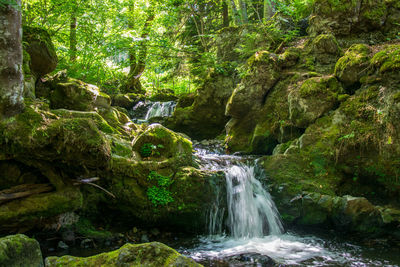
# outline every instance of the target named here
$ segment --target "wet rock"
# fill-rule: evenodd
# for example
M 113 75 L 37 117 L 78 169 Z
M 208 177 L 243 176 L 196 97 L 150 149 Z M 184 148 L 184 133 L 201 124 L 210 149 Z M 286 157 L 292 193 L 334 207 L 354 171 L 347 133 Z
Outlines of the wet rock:
M 69 246 L 65 243 L 63 241 L 59 241 L 57 245 L 58 249 L 64 250 L 68 250 L 69 248 Z
M 36 240 L 29 238 L 25 235 L 17 234 L 19 235 L 7 236 L 0 239 L 0 266 L 21 266 L 44 267 L 42 256 L 39 244 Z
M 156 267 L 165 265 L 172 266 L 201 266 L 192 260 L 181 255 L 171 248 L 163 244 L 156 242 L 151 243 L 134 245 L 132 244 L 127 244 L 115 251 L 101 254 L 86 258 L 81 258 L 69 256 L 64 256 L 59 258 L 55 257 L 50 257 L 46 258 L 46 266 L 50 267 L 55 266 L 61 266 L 74 264 L 74 266 L 82 266 L 93 267 L 101 265 L 118 266 L 152 266 Z

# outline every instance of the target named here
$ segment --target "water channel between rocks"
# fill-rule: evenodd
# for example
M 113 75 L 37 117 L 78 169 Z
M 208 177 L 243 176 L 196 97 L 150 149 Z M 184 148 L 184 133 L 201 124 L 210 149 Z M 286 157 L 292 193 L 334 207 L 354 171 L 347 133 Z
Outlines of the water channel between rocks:
M 207 235 L 173 244 L 176 249 L 206 266 L 345 266 L 397 266 L 400 262 L 400 254 L 382 247 L 376 249 L 352 244 L 334 237 L 333 233 L 328 231 L 318 237 L 294 232 L 285 231 L 280 220 L 280 216 L 270 195 L 266 190 L 267 186 L 261 183 L 265 181 L 265 175 L 257 165 L 257 159 L 253 157 L 247 157 L 231 156 L 208 152 L 206 149 L 197 149 L 197 154 L 201 168 L 216 171 L 224 171 L 226 178 L 226 188 L 218 189 L 218 196 L 208 215 Z

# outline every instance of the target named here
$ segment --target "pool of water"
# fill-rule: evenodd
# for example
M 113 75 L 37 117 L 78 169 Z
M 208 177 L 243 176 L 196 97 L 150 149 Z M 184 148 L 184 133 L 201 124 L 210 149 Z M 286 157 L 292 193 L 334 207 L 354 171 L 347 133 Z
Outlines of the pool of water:
M 170 244 L 181 253 L 192 258 L 205 266 L 221 267 L 230 266 L 400 266 L 400 251 L 398 246 L 394 247 L 386 245 L 384 241 L 378 245 L 367 246 L 344 240 L 336 237 L 332 234 L 321 237 L 313 235 L 307 235 L 291 232 L 283 234 L 267 236 L 260 238 L 239 238 L 235 239 L 227 236 L 200 237 L 186 241 L 181 244 Z

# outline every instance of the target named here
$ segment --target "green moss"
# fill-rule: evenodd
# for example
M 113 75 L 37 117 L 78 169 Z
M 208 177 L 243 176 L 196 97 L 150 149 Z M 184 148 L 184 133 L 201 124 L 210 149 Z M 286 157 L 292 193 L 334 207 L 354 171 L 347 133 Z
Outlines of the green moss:
M 202 265 L 196 264 L 193 260 L 180 255 L 179 253 L 163 244 L 156 242 L 141 244 L 126 244 L 119 249 L 111 252 L 101 254 L 86 258 L 82 258 L 69 256 L 64 256 L 59 258 L 55 257 L 50 257 L 46 259 L 46 266 L 51 267 L 67 266 L 80 267 L 101 266 L 105 267 L 120 266 L 130 266 L 134 267 L 145 266 L 153 267 L 170 266 L 196 267 Z
M 384 73 L 394 71 L 396 71 L 400 69 L 400 45 L 389 45 L 388 47 L 383 50 L 379 52 L 371 59 L 371 63 L 376 66 L 379 70 L 380 73 Z
M 44 218 L 49 218 L 64 213 L 74 211 L 82 206 L 82 194 L 75 188 L 66 188 L 65 190 L 52 193 L 48 193 L 36 195 L 23 199 L 10 202 L 0 206 L 0 221 L 1 225 L 12 225 L 14 224 L 31 226 L 35 223 L 39 222 Z
M 39 243 L 35 240 L 21 234 L 16 235 L 8 236 L 0 238 L 0 266 L 26 266 L 39 267 L 43 266 L 43 262 L 42 255 L 40 249 Z
M 385 18 L 387 13 L 387 8 L 385 3 L 383 2 L 385 1 L 373 1 L 373 5 L 369 6 L 368 7 L 361 15 L 366 18 L 372 21 L 382 21 L 382 18 Z
M 59 109 L 57 110 L 53 110 L 52 112 L 57 115 L 63 118 L 87 118 L 93 120 L 93 121 L 101 131 L 108 134 L 113 134 L 118 132 L 105 121 L 97 112 L 87 112 L 75 111 L 63 109 Z
M 359 80 L 363 76 L 366 74 L 365 71 L 366 66 L 368 63 L 370 50 L 368 46 L 363 44 L 355 44 L 350 47 L 346 52 L 344 56 L 339 59 L 335 66 L 334 74 L 338 77 L 345 82 L 350 84 L 355 82 Z
M 303 83 L 300 88 L 300 93 L 301 97 L 309 97 L 307 96 L 317 95 L 325 90 L 326 90 L 326 84 L 319 82 L 322 80 L 319 78 L 310 78 L 303 82 Z
M 110 232 L 102 230 L 98 230 L 93 226 L 89 220 L 84 218 L 80 218 L 78 222 L 72 227 L 74 227 L 76 232 L 85 238 L 98 239 L 107 239 L 113 236 L 114 235 Z

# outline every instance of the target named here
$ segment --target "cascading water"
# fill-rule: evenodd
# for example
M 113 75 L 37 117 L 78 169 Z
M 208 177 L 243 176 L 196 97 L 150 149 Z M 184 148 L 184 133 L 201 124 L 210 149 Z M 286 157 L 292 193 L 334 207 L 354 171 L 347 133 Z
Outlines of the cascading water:
M 177 103 L 173 101 L 170 101 L 166 102 L 155 102 L 152 104 L 145 117 L 145 120 L 148 120 L 154 117 L 167 117 L 171 116 L 175 108 Z
M 162 102 L 140 101 L 135 105 L 129 113 L 132 120 L 137 123 L 144 123 L 148 121 L 153 118 L 159 118 L 170 117 L 174 111 L 177 104 L 175 101 Z
M 197 149 L 197 156 L 200 166 L 204 169 L 214 171 L 224 171 L 226 179 L 226 184 L 225 188 L 217 187 L 217 198 L 208 215 L 208 227 L 209 235 L 199 239 L 194 247 L 182 249 L 181 251 L 206 266 L 278 266 L 296 265 L 305 266 L 382 266 L 382 261 L 370 260 L 363 257 L 360 247 L 345 243 L 338 245 L 313 236 L 300 236 L 291 232 L 284 233 L 279 214 L 271 197 L 257 178 L 263 178 L 263 172 L 257 167 L 256 160 L 250 157 L 244 158 L 236 156 L 229 156 L 216 153 L 211 154 L 205 149 Z
M 225 171 L 227 188 L 228 220 L 228 224 L 231 236 L 235 238 L 245 238 L 262 237 L 269 234 L 274 235 L 282 234 L 283 229 L 278 212 L 273 202 L 269 193 L 265 191 L 260 182 L 255 178 L 255 174 L 254 166 L 249 166 L 242 163 L 230 167 Z

